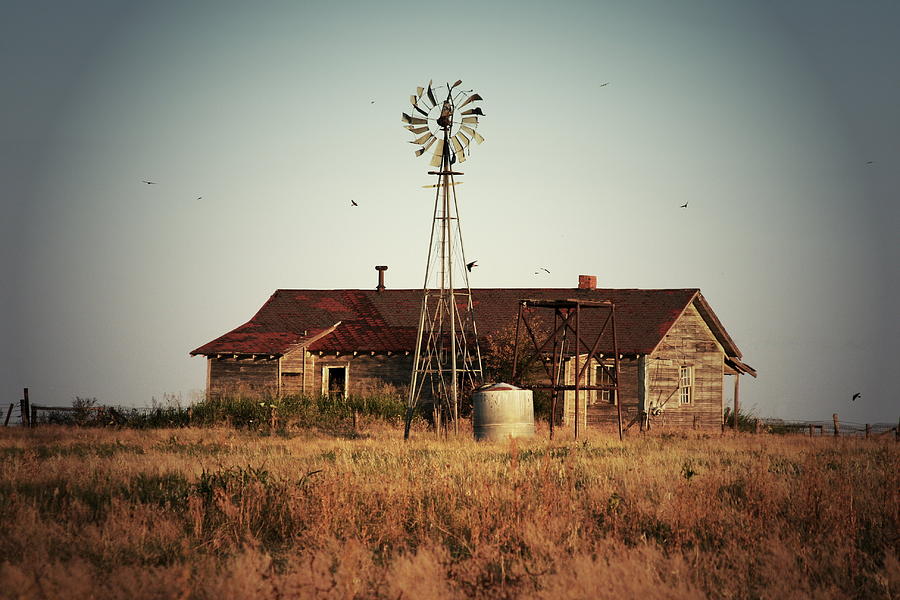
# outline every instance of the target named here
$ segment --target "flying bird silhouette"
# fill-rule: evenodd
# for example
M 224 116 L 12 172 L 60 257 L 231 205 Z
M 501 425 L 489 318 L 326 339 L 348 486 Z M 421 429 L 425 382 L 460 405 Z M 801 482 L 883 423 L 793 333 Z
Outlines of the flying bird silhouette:
M 688 206 L 688 202 L 684 203 L 686 204 L 680 205 L 680 208 L 687 208 Z
M 861 397 L 861 393 L 858 393 L 858 392 L 854 394 L 853 395 L 851 399 L 853 401 L 854 401 L 858 398 Z
M 474 261 L 470 262 L 465 265 L 468 272 L 471 272 L 473 268 L 477 266 L 477 261 Z
M 874 161 L 870 160 L 865 163 L 866 165 L 870 165 L 874 164 Z
M 197 199 L 198 200 L 202 199 L 203 198 L 202 196 L 198 196 Z
M 144 183 L 150 185 L 156 184 L 157 183 L 153 181 L 143 180 L 141 181 Z
M 351 199 L 351 205 L 354 206 L 358 206 L 358 203 L 354 200 Z
M 610 82 L 604 82 L 606 83 L 602 83 L 599 87 L 604 87 L 610 84 L 608 83 Z

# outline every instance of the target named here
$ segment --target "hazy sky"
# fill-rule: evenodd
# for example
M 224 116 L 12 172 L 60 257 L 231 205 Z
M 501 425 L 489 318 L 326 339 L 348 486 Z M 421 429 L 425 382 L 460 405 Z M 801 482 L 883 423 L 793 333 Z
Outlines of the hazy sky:
M 0 404 L 16 400 L 27 385 L 35 403 L 67 404 L 76 396 L 138 407 L 171 392 L 188 399 L 205 385 L 205 360 L 187 352 L 247 320 L 277 288 L 373 288 L 376 264 L 389 264 L 388 287 L 421 287 L 432 207 L 427 160 L 416 158 L 399 118 L 417 85 L 461 79 L 484 97 L 483 144 L 474 148 L 458 193 L 467 255 L 480 263 L 470 278 L 473 287 L 575 287 L 578 274 L 596 274 L 600 287 L 699 287 L 760 377 L 742 386 L 742 403 L 763 416 L 823 419 L 838 411 L 846 421 L 896 421 L 900 408 L 893 374 L 897 370 L 900 154 L 900 3 L 803 1 L 591 2 L 28 2 L 0 1 L 0 146 L 2 286 Z M 533 275 L 540 265 L 553 274 Z

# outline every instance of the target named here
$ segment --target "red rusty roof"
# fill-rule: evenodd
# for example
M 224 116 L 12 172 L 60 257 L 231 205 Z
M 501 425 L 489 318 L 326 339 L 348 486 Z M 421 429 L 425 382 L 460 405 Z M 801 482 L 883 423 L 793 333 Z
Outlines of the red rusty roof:
M 379 292 L 375 290 L 282 290 L 276 291 L 249 322 L 192 351 L 191 355 L 236 354 L 283 354 L 294 347 L 305 345 L 309 350 L 331 352 L 414 351 L 423 290 L 390 289 Z M 620 354 L 648 354 L 653 351 L 674 323 L 691 302 L 696 300 L 698 308 L 729 356 L 742 356 L 697 289 L 589 289 L 567 288 L 505 288 L 501 289 L 472 289 L 475 318 L 480 339 L 507 326 L 514 326 L 520 299 L 612 301 L 616 307 L 617 339 Z M 591 345 L 607 314 L 607 308 L 582 309 L 582 338 Z M 600 351 L 612 351 L 612 340 L 609 329 L 600 342 Z M 545 321 L 552 322 L 552 311 L 535 310 Z

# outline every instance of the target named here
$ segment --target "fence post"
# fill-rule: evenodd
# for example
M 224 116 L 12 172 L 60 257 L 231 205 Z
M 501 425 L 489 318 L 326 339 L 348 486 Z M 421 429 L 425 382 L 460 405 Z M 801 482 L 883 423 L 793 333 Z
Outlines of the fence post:
M 36 427 L 37 423 L 37 406 L 35 405 L 30 405 L 31 414 L 30 417 L 30 427 Z
M 865 424 L 865 438 L 869 440 L 871 433 L 871 424 L 866 423 L 868 424 Z
M 9 421 L 10 419 L 11 413 L 14 407 L 14 403 L 10 403 L 5 420 L 4 427 L 8 426 Z
M 758 418 L 754 420 L 754 433 L 759 434 L 760 432 L 760 421 Z
M 809 436 L 812 437 L 813 437 L 813 427 L 815 427 L 811 424 L 810 423 L 808 427 L 809 429 Z
M 835 438 L 840 436 L 840 427 L 838 413 L 833 413 L 833 418 L 834 434 Z
M 28 392 L 28 388 L 24 388 L 24 392 L 23 397 L 20 401 L 20 409 L 22 425 L 26 427 L 30 426 L 30 409 Z

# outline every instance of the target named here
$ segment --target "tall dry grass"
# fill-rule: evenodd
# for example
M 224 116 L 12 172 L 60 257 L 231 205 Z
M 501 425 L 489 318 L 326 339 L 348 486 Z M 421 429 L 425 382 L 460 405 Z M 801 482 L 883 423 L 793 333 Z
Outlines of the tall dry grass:
M 6 429 L 0 435 L 0 598 L 392 598 L 847 598 L 899 598 L 900 448 L 891 441 L 762 436 L 635 435 L 624 442 L 598 435 L 580 443 L 536 440 L 488 444 L 462 439 L 438 440 L 423 431 L 404 444 L 399 431 L 372 422 L 356 440 L 299 431 L 279 436 L 224 429 L 110 430 L 64 428 Z

